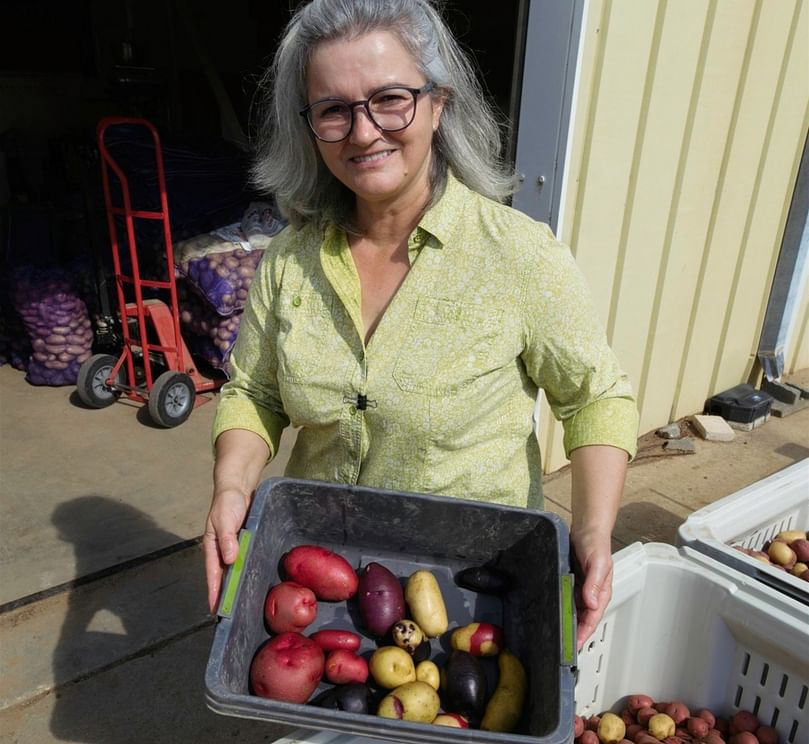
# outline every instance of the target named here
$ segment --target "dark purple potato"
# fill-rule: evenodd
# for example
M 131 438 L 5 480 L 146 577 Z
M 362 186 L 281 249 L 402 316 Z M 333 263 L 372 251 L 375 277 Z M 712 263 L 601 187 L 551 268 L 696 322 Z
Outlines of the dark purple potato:
M 360 613 L 365 627 L 374 635 L 381 637 L 387 633 L 393 624 L 405 618 L 405 602 L 402 588 L 398 578 L 387 568 L 377 563 L 371 562 L 361 572 L 359 582 L 359 588 L 357 593 Z
M 498 593 L 506 591 L 510 585 L 509 575 L 497 569 L 481 566 L 479 567 L 472 567 L 459 571 L 455 577 L 456 584 L 464 588 L 483 593 Z
M 336 690 L 336 696 L 340 710 L 353 713 L 366 714 L 370 713 L 370 700 L 371 696 L 369 688 L 365 684 L 359 683 L 349 683 L 351 684 L 340 685 Z
M 441 696 L 442 706 L 445 711 L 460 714 L 472 721 L 478 721 L 484 712 L 486 701 L 487 686 L 485 672 L 479 660 L 467 652 L 455 650 L 449 656 L 441 672 Z

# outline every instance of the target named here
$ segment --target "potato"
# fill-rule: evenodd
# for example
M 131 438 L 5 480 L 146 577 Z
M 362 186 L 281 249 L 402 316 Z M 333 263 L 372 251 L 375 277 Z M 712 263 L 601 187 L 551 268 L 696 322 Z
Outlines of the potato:
M 791 574 L 800 578 L 804 572 L 809 571 L 809 565 L 803 562 L 799 562 L 794 565 L 790 571 Z
M 585 721 L 585 729 L 597 732 L 598 725 L 600 721 L 600 715 L 590 715 Z
M 574 715 L 574 738 L 578 738 L 582 734 L 585 729 L 585 726 L 583 717 L 579 715 Z
M 644 726 L 648 726 L 648 721 L 654 716 L 658 714 L 658 712 L 655 708 L 650 706 L 650 707 L 641 708 L 637 711 L 636 716 L 638 723 Z
M 398 579 L 390 570 L 378 563 L 372 562 L 365 566 L 360 575 L 358 597 L 360 613 L 365 627 L 373 634 L 381 637 L 387 634 L 393 625 L 405 618 L 405 601 L 401 585 Z
M 361 643 L 361 637 L 352 631 L 337 629 L 322 629 L 308 636 L 314 641 L 325 651 L 332 651 L 341 649 L 355 652 L 359 650 Z
M 358 589 L 359 580 L 355 571 L 345 558 L 325 548 L 314 545 L 300 545 L 292 549 L 282 557 L 282 567 L 290 579 L 311 589 L 319 599 L 327 601 L 343 601 L 355 595 Z
M 351 651 L 343 649 L 338 649 L 328 653 L 325 660 L 324 673 L 327 680 L 334 684 L 365 683 L 368 677 L 369 671 L 368 661 Z
M 496 656 L 504 646 L 504 638 L 502 629 L 498 626 L 490 623 L 479 623 L 475 622 L 457 629 L 451 634 L 451 644 L 453 649 L 466 651 L 475 656 Z
M 779 744 L 779 737 L 776 729 L 770 726 L 762 725 L 756 730 L 755 734 L 760 744 Z
M 673 701 L 668 703 L 662 712 L 663 712 L 670 716 L 675 723 L 676 726 L 687 720 L 690 716 L 690 712 L 686 705 L 680 701 Z
M 674 735 L 676 727 L 674 720 L 670 716 L 665 713 L 658 713 L 649 720 L 647 726 L 650 733 L 656 738 L 661 740 Z
M 650 696 L 643 694 L 633 694 L 628 697 L 626 704 L 627 707 L 631 713 L 636 714 L 641 708 L 651 708 L 654 702 Z
M 724 737 L 717 730 L 713 729 L 701 740 L 701 744 L 726 744 Z
M 438 694 L 429 684 L 419 681 L 412 681 L 397 687 L 381 701 L 377 712 L 379 716 L 394 719 L 430 723 L 436 718 L 440 709 L 440 702 Z
M 427 683 L 437 690 L 440 688 L 440 671 L 437 665 L 433 662 L 429 660 L 425 660 L 416 665 L 415 669 L 416 675 L 416 679 Z
M 415 666 L 411 656 L 404 650 L 396 646 L 383 646 L 374 651 L 369 661 L 369 670 L 377 684 L 387 689 L 393 689 L 409 682 L 416 681 Z
M 524 667 L 518 658 L 508 650 L 504 648 L 498 656 L 498 664 L 499 676 L 497 686 L 488 703 L 480 727 L 483 730 L 509 733 L 514 730 L 521 716 L 525 700 L 527 688 L 527 677 Z M 623 731 L 623 723 L 617 718 Z
M 274 633 L 293 632 L 301 632 L 314 621 L 317 615 L 317 600 L 314 593 L 308 588 L 291 581 L 284 581 L 272 587 L 266 598 L 264 608 L 264 615 L 267 625 Z
M 751 712 L 747 710 L 738 710 L 731 718 L 729 724 L 729 734 L 736 734 L 746 732 L 754 733 L 760 724 L 759 719 Z
M 599 744 L 599 740 L 596 732 L 588 729 L 586 729 L 578 739 L 578 744 Z
M 507 574 L 497 569 L 484 566 L 472 567 L 459 571 L 455 576 L 455 583 L 460 586 L 481 593 L 486 593 L 495 594 L 505 592 L 509 587 L 511 583 L 510 578 Z
M 605 712 L 601 717 L 597 730 L 597 734 L 601 744 L 617 744 L 624 738 L 626 731 L 626 727 L 624 721 L 618 716 L 610 712 Z
M 688 733 L 695 738 L 701 738 L 705 736 L 711 728 L 707 720 L 701 717 L 691 717 L 687 719 L 686 726 Z
M 788 569 L 792 568 L 796 562 L 796 554 L 785 542 L 773 541 L 770 545 L 767 551 L 768 555 L 773 562 Z
M 734 734 L 730 739 L 729 744 L 760 744 L 759 740 L 755 734 L 749 731 L 745 731 Z
M 412 655 L 424 640 L 424 634 L 418 625 L 413 620 L 405 619 L 394 624 L 391 629 L 392 637 L 395 644 Z
M 305 703 L 314 691 L 323 675 L 325 661 L 322 649 L 313 641 L 298 633 L 290 632 L 279 634 L 261 647 L 251 663 L 250 682 L 256 695 L 267 698 L 294 703 Z
M 627 726 L 626 730 L 625 737 L 631 741 L 634 741 L 637 736 L 639 732 L 645 731 L 644 727 L 638 723 L 634 723 Z
M 712 711 L 706 708 L 701 708 L 696 711 L 696 716 L 704 720 L 708 723 L 709 729 L 714 728 L 716 722 L 716 718 Z
M 485 672 L 478 658 L 466 652 L 453 650 L 441 669 L 441 687 L 443 707 L 447 711 L 458 713 L 475 722 L 479 719 L 484 710 L 486 701 L 487 683 Z
M 437 637 L 448 630 L 448 621 L 446 609 L 441 590 L 435 577 L 429 570 L 418 570 L 408 578 L 404 592 L 405 600 L 411 612 L 411 616 L 428 638 Z
M 776 535 L 775 540 L 781 540 L 787 543 L 790 543 L 795 540 L 802 539 L 806 539 L 807 535 L 806 531 L 798 530 L 783 530 Z
M 796 560 L 802 563 L 809 563 L 809 539 L 801 538 L 791 542 L 789 545 L 795 554 L 796 556 Z
M 433 724 L 457 728 L 468 728 L 469 726 L 468 721 L 463 716 L 452 713 L 441 713 L 432 722 Z

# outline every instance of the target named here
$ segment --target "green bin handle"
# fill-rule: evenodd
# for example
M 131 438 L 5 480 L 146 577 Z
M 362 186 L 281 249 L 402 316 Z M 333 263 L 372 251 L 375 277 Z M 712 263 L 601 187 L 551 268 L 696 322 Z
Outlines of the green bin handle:
M 574 666 L 576 658 L 576 635 L 574 603 L 574 574 L 561 574 L 561 634 L 562 638 L 561 647 L 561 665 L 566 666 Z
M 229 569 L 227 575 L 225 588 L 223 592 L 218 613 L 219 617 L 225 617 L 229 618 L 232 616 L 234 603 L 241 581 L 244 565 L 249 549 L 252 537 L 252 533 L 246 530 L 242 530 L 239 535 L 239 551 L 236 560 Z

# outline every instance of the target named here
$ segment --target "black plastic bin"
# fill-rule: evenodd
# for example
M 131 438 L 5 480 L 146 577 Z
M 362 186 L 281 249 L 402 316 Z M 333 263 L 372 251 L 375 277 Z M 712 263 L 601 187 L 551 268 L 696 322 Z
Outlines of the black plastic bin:
M 206 702 L 213 711 L 227 715 L 283 723 L 310 729 L 335 731 L 401 742 L 511 742 L 529 744 L 565 744 L 572 739 L 574 711 L 575 615 L 567 527 L 555 514 L 465 500 L 281 478 L 266 480 L 259 488 L 242 535 L 240 558 L 227 574 L 219 617 L 206 672 Z M 450 631 L 432 642 L 432 657 L 440 666 L 449 649 L 449 635 L 454 628 L 476 620 L 502 624 L 509 648 L 522 660 L 528 673 L 529 691 L 524 717 L 516 733 L 505 734 L 400 721 L 266 699 L 249 694 L 249 668 L 255 652 L 269 637 L 263 621 L 263 607 L 268 588 L 279 581 L 279 560 L 286 551 L 299 544 L 318 544 L 341 554 L 358 569 L 373 560 L 383 564 L 404 580 L 421 567 L 433 571 L 441 587 L 450 621 Z M 305 634 L 327 627 L 352 629 L 364 636 L 360 652 L 366 659 L 379 644 L 357 624 L 356 599 L 345 602 L 318 602 L 318 617 Z M 483 564 L 495 565 L 513 576 L 513 587 L 502 597 L 480 594 L 458 587 L 453 580 L 457 570 Z M 331 686 L 323 682 L 314 697 Z

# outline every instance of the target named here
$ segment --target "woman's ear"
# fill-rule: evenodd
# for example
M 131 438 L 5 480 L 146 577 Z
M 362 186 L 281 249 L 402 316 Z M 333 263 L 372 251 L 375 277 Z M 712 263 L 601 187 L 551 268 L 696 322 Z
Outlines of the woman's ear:
M 438 129 L 445 102 L 447 100 L 448 94 L 444 89 L 439 89 L 431 96 L 432 114 L 432 124 L 434 133 Z

